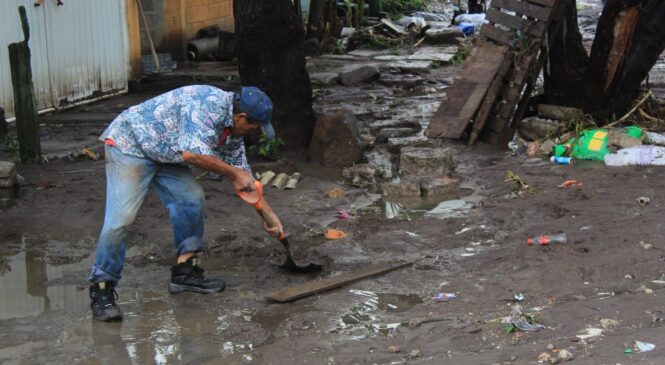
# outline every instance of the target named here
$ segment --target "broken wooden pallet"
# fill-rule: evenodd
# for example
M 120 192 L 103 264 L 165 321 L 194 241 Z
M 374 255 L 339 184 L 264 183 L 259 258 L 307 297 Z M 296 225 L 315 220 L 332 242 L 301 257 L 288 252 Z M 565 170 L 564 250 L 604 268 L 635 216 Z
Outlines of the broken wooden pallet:
M 430 137 L 461 139 L 467 137 L 470 144 L 475 142 L 480 135 L 492 144 L 502 141 L 502 136 L 509 133 L 512 121 L 522 116 L 536 77 L 542 68 L 544 58 L 543 43 L 546 39 L 549 43 L 559 30 L 552 27 L 553 21 L 561 17 L 561 0 L 493 0 L 485 16 L 490 23 L 483 26 L 474 47 L 431 121 L 426 133 Z

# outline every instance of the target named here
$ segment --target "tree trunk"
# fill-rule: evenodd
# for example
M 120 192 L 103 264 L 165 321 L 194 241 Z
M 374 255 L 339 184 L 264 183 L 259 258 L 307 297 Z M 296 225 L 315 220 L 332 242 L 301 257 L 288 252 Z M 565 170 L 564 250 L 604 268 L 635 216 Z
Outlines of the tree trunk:
M 565 8 L 563 26 L 560 34 L 555 39 L 549 51 L 549 58 L 545 68 L 545 81 L 544 85 L 547 102 L 551 104 L 566 105 L 576 107 L 582 107 L 584 102 L 583 83 L 588 61 L 588 55 L 583 45 L 578 23 L 576 0 L 563 0 Z
M 291 0 L 234 0 L 235 29 L 238 40 L 238 51 L 239 71 L 242 84 L 257 86 L 267 93 L 274 103 L 273 122 L 277 135 L 285 140 L 289 149 L 307 148 L 311 138 L 315 117 L 312 107 L 312 94 L 309 76 L 305 67 L 305 58 L 303 50 L 304 33 L 302 18 L 296 15 Z
M 324 14 L 327 6 L 326 0 L 311 0 L 307 30 L 307 39 L 316 38 L 320 44 L 323 40 L 325 33 L 325 25 L 326 23 Z

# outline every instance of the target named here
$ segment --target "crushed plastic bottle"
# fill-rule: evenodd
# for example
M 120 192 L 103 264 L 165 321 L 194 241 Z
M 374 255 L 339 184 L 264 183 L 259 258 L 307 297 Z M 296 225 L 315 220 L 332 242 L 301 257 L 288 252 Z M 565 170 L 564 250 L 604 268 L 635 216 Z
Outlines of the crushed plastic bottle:
M 568 165 L 573 165 L 575 164 L 575 160 L 574 159 L 570 157 L 558 156 L 552 156 L 550 159 L 550 161 L 557 164 Z
M 646 145 L 622 149 L 613 154 L 609 154 L 604 157 L 605 164 L 609 166 L 620 166 L 641 165 L 645 166 L 650 165 L 665 165 L 665 147 Z
M 545 246 L 551 243 L 567 243 L 567 236 L 564 232 L 560 234 L 550 235 L 546 235 L 530 238 L 527 240 L 528 246 L 537 245 Z

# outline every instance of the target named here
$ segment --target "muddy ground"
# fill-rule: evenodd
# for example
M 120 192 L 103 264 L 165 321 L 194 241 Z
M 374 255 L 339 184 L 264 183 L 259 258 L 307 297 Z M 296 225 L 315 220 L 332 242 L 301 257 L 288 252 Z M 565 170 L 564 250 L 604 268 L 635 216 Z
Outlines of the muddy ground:
M 464 180 L 458 192 L 433 201 L 385 201 L 371 190 L 341 184 L 339 171 L 302 160 L 303 153 L 288 153 L 279 162 L 254 161 L 255 171 L 301 172 L 303 177 L 296 190 L 270 190 L 267 196 L 293 238 L 292 243 L 301 256 L 324 262 L 323 278 L 379 262 L 412 261 L 412 266 L 288 304 L 269 303 L 262 296 L 277 289 L 318 278 L 285 273 L 270 262 L 281 260 L 280 244 L 264 235 L 257 215 L 233 195 L 229 182 L 201 179 L 207 196 L 204 268 L 227 281 L 227 290 L 216 295 L 169 294 L 166 289 L 174 255 L 168 215 L 153 192 L 149 194 L 131 231 L 127 264 L 118 292 L 125 318 L 122 323 L 102 324 L 91 319 L 85 278 L 93 261 L 95 242 L 102 224 L 104 205 L 104 162 L 68 155 L 86 145 L 100 153 L 102 149 L 95 139 L 114 115 L 126 107 L 180 83 L 204 82 L 226 87 L 237 86 L 233 70 L 225 77 L 188 79 L 177 75 L 159 83 L 142 85 L 138 92 L 44 118 L 43 139 L 52 161 L 44 164 L 18 166 L 27 183 L 16 206 L 0 212 L 0 364 L 33 364 L 52 363 L 113 364 L 535 364 L 549 345 L 572 352 L 574 364 L 665 364 L 665 338 L 663 330 L 665 283 L 664 199 L 662 195 L 665 170 L 658 167 L 611 168 L 591 162 L 562 166 L 510 155 L 505 149 L 483 145 L 469 147 L 453 142 L 435 142 L 454 148 L 455 175 Z M 320 80 L 349 64 L 377 63 L 364 55 L 353 60 L 319 58 L 310 61 L 310 72 L 320 74 L 315 83 L 316 107 L 320 112 L 351 106 L 363 128 L 377 120 L 408 119 L 426 123 L 456 71 L 456 66 L 441 66 L 416 74 L 428 88 L 403 89 L 404 73 L 382 68 L 382 77 L 393 83 L 375 83 L 357 88 L 342 88 Z M 510 315 L 516 294 L 524 294 L 523 311 L 536 314 L 545 328 L 535 332 L 506 333 L 500 318 Z M 527 237 L 566 232 L 568 243 L 529 248 Z M 514 194 L 513 184 L 505 181 L 507 170 L 519 175 L 533 190 L 520 196 Z M 652 352 L 625 354 L 635 340 L 657 345 Z M 328 241 L 321 235 L 328 226 L 348 232 L 347 239 Z M 332 217 L 338 209 L 357 209 L 356 219 L 340 220 Z M 376 145 L 368 159 L 391 158 L 385 145 Z M 440 292 L 456 293 L 458 298 L 446 303 L 431 299 Z M 347 194 L 339 199 L 325 198 L 325 192 L 340 186 Z M 603 330 L 598 336 L 580 340 L 577 336 L 589 327 Z M 400 203 L 403 210 L 392 219 L 386 217 L 385 207 Z M 576 179 L 584 185 L 563 190 L 556 186 L 568 179 Z M 639 205 L 637 197 L 650 197 L 650 204 Z

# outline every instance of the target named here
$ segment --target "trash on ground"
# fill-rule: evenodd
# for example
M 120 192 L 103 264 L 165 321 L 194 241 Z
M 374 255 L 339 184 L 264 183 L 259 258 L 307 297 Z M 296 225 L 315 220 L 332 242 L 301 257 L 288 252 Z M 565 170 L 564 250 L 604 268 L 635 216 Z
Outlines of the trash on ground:
M 511 315 L 503 318 L 501 322 L 508 325 L 503 328 L 506 333 L 510 333 L 514 332 L 518 330 L 525 331 L 537 331 L 543 328 L 545 328 L 542 324 L 538 323 L 538 314 L 533 314 L 523 313 L 521 305 L 515 305 L 511 311 Z
M 514 295 L 514 300 L 519 302 L 524 300 L 525 298 L 524 294 L 520 293 L 518 293 Z
M 649 131 L 645 132 L 645 142 L 649 144 L 659 145 L 661 146 L 665 146 L 665 135 L 653 132 L 647 132 Z
M 100 156 L 99 154 L 92 151 L 86 147 L 82 149 L 82 153 L 90 159 L 93 160 L 97 160 L 101 157 Z
M 550 161 L 557 164 L 566 165 L 575 165 L 575 161 L 572 157 L 556 156 L 551 156 Z
M 576 180 L 566 180 L 561 184 L 557 186 L 557 187 L 565 189 L 572 187 L 579 187 L 583 186 L 583 183 L 579 182 Z
M 440 293 L 438 294 L 434 297 L 432 299 L 438 302 L 447 302 L 458 298 L 456 293 L 447 293 L 443 292 L 445 293 Z
M 297 184 L 299 181 L 301 177 L 301 175 L 299 172 L 295 172 L 289 177 L 284 187 L 284 189 L 295 189 Z
M 517 175 L 511 171 L 507 171 L 506 176 L 506 180 L 503 181 L 507 182 L 511 182 L 515 183 L 515 187 L 514 188 L 515 192 L 519 195 L 523 194 L 525 192 L 531 192 L 533 191 L 529 185 L 525 183 L 519 175 Z
M 344 219 L 344 220 L 348 219 L 352 219 L 356 217 L 348 211 L 346 210 L 338 210 L 334 216 L 339 219 Z
M 274 179 L 271 185 L 269 186 L 275 187 L 281 190 L 283 190 L 288 180 L 289 176 L 285 173 L 279 173 Z
M 641 139 L 644 132 L 642 128 L 632 126 L 623 128 L 619 130 L 597 129 L 591 129 L 583 132 L 562 144 L 555 146 L 554 153 L 556 157 L 567 155 L 575 159 L 592 160 L 602 161 L 611 152 L 608 148 L 609 134 L 615 136 L 618 134 L 623 135 L 627 138 Z M 617 136 L 612 138 L 616 140 Z
M 646 205 L 650 203 L 650 198 L 646 197 L 640 197 L 635 200 L 641 205 Z
M 567 243 L 567 237 L 566 233 L 559 233 L 561 234 L 550 235 L 546 235 L 530 238 L 527 240 L 528 246 L 534 245 L 538 245 L 545 246 L 551 243 Z
M 325 194 L 327 198 L 336 199 L 341 198 L 345 196 L 345 191 L 342 189 L 338 187 L 336 187 L 325 193 Z
M 628 348 L 624 350 L 624 354 L 630 354 L 634 353 L 633 349 L 629 348 Z
M 476 29 L 480 30 L 483 24 L 487 23 L 486 17 L 484 13 L 478 14 L 461 14 L 455 17 L 455 24 L 466 23 L 472 23 Z
M 622 149 L 613 154 L 607 154 L 604 158 L 605 164 L 609 166 L 620 166 L 643 165 L 641 166 L 653 165 L 660 166 L 665 165 L 665 147 L 648 145 Z
M 347 237 L 346 233 L 340 230 L 334 229 L 328 229 L 325 234 L 326 238 L 331 240 L 342 239 Z
M 601 335 L 603 331 L 602 329 L 590 327 L 583 330 L 584 333 L 575 336 L 581 340 L 586 340 L 591 338 L 600 336 Z
M 637 348 L 638 348 L 640 352 L 648 352 L 653 350 L 657 347 L 653 344 L 639 341 L 635 341 L 635 344 Z

